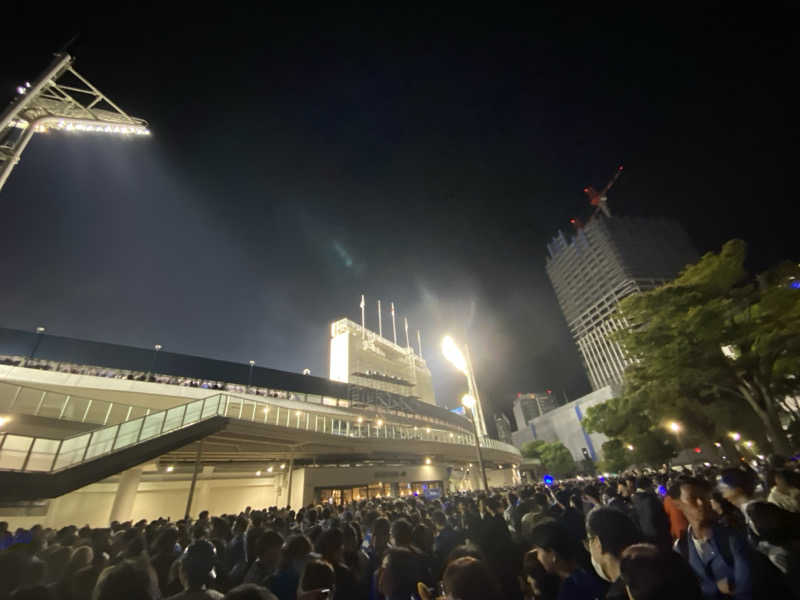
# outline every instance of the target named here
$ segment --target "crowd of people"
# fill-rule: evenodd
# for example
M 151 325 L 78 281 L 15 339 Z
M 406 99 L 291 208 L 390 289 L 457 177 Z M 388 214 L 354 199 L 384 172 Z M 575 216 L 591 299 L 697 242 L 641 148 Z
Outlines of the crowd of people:
M 773 456 L 769 469 L 703 467 L 692 471 L 635 472 L 612 479 L 572 480 L 482 492 L 449 494 L 441 498 L 370 499 L 344 504 L 309 505 L 297 511 L 278 507 L 210 517 L 205 510 L 194 520 L 111 523 L 109 529 L 71 526 L 53 530 L 37 526 L 12 532 L 0 523 L 0 600 L 276 600 L 430 600 L 486 600 L 703 599 L 800 598 L 800 477 L 794 464 Z

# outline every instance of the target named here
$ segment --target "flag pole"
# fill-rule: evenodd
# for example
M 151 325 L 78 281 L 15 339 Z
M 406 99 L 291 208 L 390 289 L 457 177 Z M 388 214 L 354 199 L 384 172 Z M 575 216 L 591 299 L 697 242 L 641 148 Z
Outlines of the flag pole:
M 408 324 L 407 317 L 404 317 L 405 334 L 406 340 L 406 349 L 410 349 L 409 337 L 408 332 Z
M 381 302 L 379 298 L 377 302 L 378 312 L 378 313 L 379 336 L 382 337 L 382 319 Z
M 417 330 L 418 346 L 420 360 L 421 359 L 423 358 L 421 344 L 421 334 L 420 330 Z
M 396 323 L 395 320 L 395 309 L 394 304 L 395 303 L 391 302 L 391 314 L 392 320 L 393 338 L 394 344 L 397 345 Z
M 365 338 L 365 297 L 363 293 L 361 296 L 361 301 L 360 305 L 361 311 L 361 324 L 362 342 Z

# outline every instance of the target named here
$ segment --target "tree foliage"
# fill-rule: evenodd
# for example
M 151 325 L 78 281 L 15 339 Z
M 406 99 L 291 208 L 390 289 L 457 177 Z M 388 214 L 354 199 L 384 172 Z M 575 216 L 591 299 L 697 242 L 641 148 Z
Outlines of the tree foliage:
M 542 463 L 544 469 L 554 476 L 561 478 L 567 477 L 575 475 L 578 469 L 574 459 L 568 449 L 560 442 L 548 442 L 541 440 L 534 440 L 523 445 L 521 449 L 522 457 L 539 459 Z
M 591 431 L 598 431 L 635 448 L 632 459 L 648 462 L 663 460 L 671 445 L 687 446 L 723 438 L 732 429 L 762 443 L 768 437 L 775 450 L 788 454 L 790 447 L 780 421 L 800 416 L 784 399 L 800 392 L 800 380 L 794 376 L 800 372 L 800 292 L 792 282 L 800 279 L 800 266 L 785 262 L 752 279 L 744 268 L 746 249 L 742 240 L 727 241 L 720 252 L 706 254 L 698 263 L 688 266 L 674 281 L 653 290 L 626 298 L 620 304 L 620 313 L 631 327 L 617 334 L 617 339 L 634 362 L 626 369 L 621 397 L 588 410 L 584 426 Z M 671 419 L 683 424 L 680 437 L 668 433 L 663 425 Z

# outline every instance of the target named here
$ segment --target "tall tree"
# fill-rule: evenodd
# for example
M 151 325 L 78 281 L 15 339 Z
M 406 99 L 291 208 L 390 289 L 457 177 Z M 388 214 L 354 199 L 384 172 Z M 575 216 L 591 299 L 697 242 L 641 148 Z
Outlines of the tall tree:
M 720 416 L 725 425 L 752 429 L 753 415 L 760 421 L 775 451 L 789 453 L 790 445 L 781 425 L 782 417 L 800 418 L 786 398 L 800 391 L 800 302 L 800 267 L 794 263 L 783 263 L 754 278 L 749 277 L 744 267 L 746 248 L 741 240 L 726 242 L 720 253 L 708 253 L 698 263 L 689 266 L 672 282 L 650 291 L 627 298 L 620 303 L 620 312 L 632 327 L 617 336 L 628 355 L 635 359 L 625 372 L 622 396 L 603 414 L 591 413 L 590 424 L 613 438 L 627 433 L 650 431 L 671 414 L 685 423 L 687 436 L 707 440 L 708 435 L 720 436 Z

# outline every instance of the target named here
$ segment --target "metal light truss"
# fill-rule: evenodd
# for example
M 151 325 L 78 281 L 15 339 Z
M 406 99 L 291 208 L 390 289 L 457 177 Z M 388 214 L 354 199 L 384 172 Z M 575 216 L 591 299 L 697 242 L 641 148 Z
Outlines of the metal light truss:
M 0 190 L 4 184 L 13 168 L 19 161 L 22 153 L 34 133 L 44 133 L 50 130 L 58 130 L 72 132 L 92 132 L 131 136 L 148 136 L 150 132 L 145 121 L 128 115 L 86 79 L 72 68 L 73 59 L 69 54 L 57 54 L 49 66 L 34 82 L 19 86 L 17 95 L 0 117 Z

